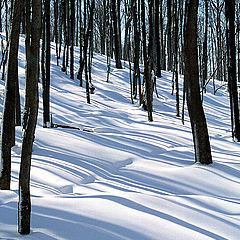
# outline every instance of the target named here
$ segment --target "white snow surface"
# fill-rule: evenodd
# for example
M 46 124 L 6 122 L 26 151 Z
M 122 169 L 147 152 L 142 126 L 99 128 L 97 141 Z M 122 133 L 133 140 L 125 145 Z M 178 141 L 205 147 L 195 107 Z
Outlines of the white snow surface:
M 162 78 L 157 78 L 158 99 L 154 93 L 154 122 L 147 122 L 147 112 L 140 108 L 137 100 L 131 105 L 129 81 L 129 70 L 125 68 L 121 70 L 114 68 L 113 60 L 109 84 L 106 80 L 106 57 L 94 53 L 92 82 L 96 88 L 95 93 L 91 95 L 91 104 L 86 103 L 85 88 L 79 87 L 79 80 L 76 79 L 79 50 L 75 49 L 75 80 L 71 80 L 67 74 L 61 72 L 61 67 L 56 65 L 55 47 L 52 43 L 51 86 L 51 111 L 54 123 L 76 126 L 82 130 L 56 128 L 48 129 L 42 127 L 42 87 L 39 83 L 40 99 L 38 121 L 31 168 L 31 198 L 32 204 L 31 235 L 21 236 L 17 232 L 18 176 L 20 164 L 21 144 L 21 127 L 16 127 L 16 145 L 12 150 L 12 182 L 10 191 L 0 191 L 0 239 L 14 239 L 101 240 L 129 239 L 136 240 L 175 240 L 240 239 L 240 166 L 239 143 L 232 142 L 231 135 L 229 100 L 227 90 L 223 87 L 213 96 L 212 82 L 208 86 L 207 93 L 204 97 L 204 107 L 207 119 L 214 163 L 208 166 L 195 164 L 192 137 L 188 114 L 185 107 L 185 126 L 175 115 L 175 95 L 171 95 L 172 73 L 162 72 Z M 25 63 L 24 38 L 20 38 L 19 75 L 22 110 L 24 105 L 24 85 Z M 3 101 L 4 83 L 1 80 L 1 113 Z M 180 83 L 180 94 L 182 100 L 182 77 Z M 217 82 L 218 87 L 222 83 Z

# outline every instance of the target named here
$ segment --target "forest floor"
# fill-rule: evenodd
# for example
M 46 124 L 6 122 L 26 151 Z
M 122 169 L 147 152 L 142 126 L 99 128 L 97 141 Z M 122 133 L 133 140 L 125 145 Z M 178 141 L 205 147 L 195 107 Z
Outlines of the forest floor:
M 234 143 L 231 138 L 229 102 L 227 89 L 223 87 L 214 95 L 211 81 L 207 88 L 207 92 L 204 96 L 204 107 L 207 119 L 214 163 L 208 166 L 195 164 L 192 137 L 188 114 L 185 107 L 185 126 L 175 115 L 175 95 L 171 95 L 172 81 L 172 74 L 164 71 L 161 78 L 157 78 L 158 99 L 154 93 L 154 122 L 147 122 L 147 113 L 140 107 L 137 100 L 131 105 L 128 68 L 115 70 L 113 60 L 109 83 L 106 82 L 106 57 L 94 53 L 92 82 L 95 88 L 95 93 L 91 95 L 91 104 L 86 103 L 85 88 L 79 87 L 79 79 L 71 80 L 67 74 L 61 72 L 61 67 L 56 65 L 55 46 L 52 46 L 51 83 L 51 111 L 54 123 L 78 127 L 81 130 L 56 128 L 48 129 L 42 127 L 42 87 L 39 83 L 40 95 L 39 113 L 31 169 L 31 188 L 32 210 L 31 232 L 30 236 L 20 236 L 17 231 L 18 178 L 21 148 L 21 127 L 16 128 L 16 145 L 12 150 L 12 178 L 11 191 L 0 191 L 0 239 L 8 239 L 107 240 L 130 239 L 134 240 L 153 239 L 157 240 L 178 239 L 190 240 L 225 239 L 238 240 L 240 235 L 240 164 L 239 143 Z M 20 39 L 19 63 L 20 89 L 22 110 L 24 102 L 24 81 L 25 67 L 24 38 Z M 2 112 L 4 89 L 4 82 L 0 81 L 1 111 Z M 79 50 L 75 50 L 75 74 L 77 72 Z M 180 83 L 180 97 L 182 100 L 182 77 Z

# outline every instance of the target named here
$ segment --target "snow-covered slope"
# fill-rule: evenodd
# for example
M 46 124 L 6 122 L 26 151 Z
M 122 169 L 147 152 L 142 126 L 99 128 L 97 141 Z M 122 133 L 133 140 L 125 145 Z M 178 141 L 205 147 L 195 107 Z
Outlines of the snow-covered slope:
M 43 239 L 104 240 L 131 239 L 135 240 L 148 239 L 162 240 L 175 239 L 193 240 L 198 239 L 240 239 L 240 167 L 239 144 L 231 141 L 229 107 L 226 89 L 221 88 L 215 97 L 212 93 L 212 87 L 208 85 L 208 92 L 204 99 L 204 105 L 208 122 L 214 164 L 207 166 L 195 164 L 191 132 L 188 116 L 185 116 L 185 125 L 181 125 L 181 119 L 175 117 L 175 97 L 171 95 L 171 73 L 163 72 L 163 77 L 157 80 L 159 99 L 154 94 L 154 123 L 147 122 L 147 113 L 140 108 L 137 102 L 131 105 L 129 82 L 129 72 L 127 68 L 120 70 L 112 68 L 110 82 L 106 84 L 106 57 L 94 53 L 93 68 L 93 83 L 96 88 L 95 94 L 91 95 L 91 104 L 86 104 L 85 89 L 79 87 L 79 82 L 62 73 L 60 67 L 56 66 L 55 48 L 52 44 L 51 111 L 54 123 L 81 127 L 82 130 L 60 129 L 42 129 L 42 102 L 40 85 L 40 101 L 39 118 L 32 160 L 31 183 L 32 207 L 32 231 L 30 235 L 22 237 L 17 232 L 18 177 L 21 146 L 21 128 L 17 128 L 16 145 L 13 149 L 12 180 L 11 191 L 0 191 L 0 239 Z M 23 106 L 24 88 L 24 39 L 21 39 L 19 61 L 20 86 Z M 77 72 L 77 64 L 78 50 L 75 51 L 76 65 L 75 72 Z M 3 83 L 1 81 L 1 101 L 3 98 Z M 179 87 L 182 95 L 182 79 Z M 84 128 L 91 131 L 82 131 Z

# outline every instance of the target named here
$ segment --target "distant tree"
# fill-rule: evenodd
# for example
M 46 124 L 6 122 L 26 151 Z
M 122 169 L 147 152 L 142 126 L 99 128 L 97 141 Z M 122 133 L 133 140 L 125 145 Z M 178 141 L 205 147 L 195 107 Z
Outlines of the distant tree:
M 184 76 L 187 86 L 187 102 L 191 125 L 192 129 L 193 139 L 195 151 L 195 161 L 204 164 L 208 164 L 212 163 L 211 151 L 208 133 L 207 125 L 201 100 L 200 93 L 199 78 L 198 61 L 197 38 L 197 24 L 198 8 L 199 0 L 186 0 L 186 8 L 184 32 L 184 51 L 185 71 Z
M 39 49 L 40 45 L 41 25 L 41 0 L 32 0 L 32 15 L 31 32 L 30 55 L 28 56 L 27 61 L 29 63 L 27 71 L 29 71 L 29 75 L 31 84 L 27 84 L 28 90 L 28 94 L 27 96 L 29 104 L 29 112 L 27 121 L 28 123 L 25 130 L 24 130 L 22 146 L 21 159 L 20 171 L 19 178 L 19 193 L 18 216 L 18 232 L 21 234 L 30 234 L 30 216 L 31 212 L 30 189 L 30 173 L 32 150 L 37 120 L 38 110 L 38 80 L 39 76 L 38 72 L 39 64 Z
M 240 140 L 240 129 L 239 116 L 238 95 L 237 89 L 236 68 L 236 48 L 235 43 L 236 45 L 235 38 L 235 0 L 229 1 L 225 0 L 225 4 L 226 26 L 227 48 L 227 55 L 228 77 L 228 85 L 230 97 L 231 120 L 232 126 L 232 136 L 235 141 L 239 142 Z
M 11 167 L 11 147 L 15 145 L 15 109 L 16 87 L 16 83 L 18 63 L 18 52 L 19 42 L 20 26 L 21 14 L 23 7 L 23 0 L 15 0 L 13 3 L 13 12 L 10 33 L 9 45 L 8 60 L 6 77 L 5 92 L 1 130 L 1 144 L 0 167 L 0 189 L 5 190 L 10 189 Z

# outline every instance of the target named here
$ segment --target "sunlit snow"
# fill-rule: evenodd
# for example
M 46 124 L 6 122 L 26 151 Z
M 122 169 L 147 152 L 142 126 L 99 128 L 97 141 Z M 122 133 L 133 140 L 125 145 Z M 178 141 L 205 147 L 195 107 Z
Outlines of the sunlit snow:
M 106 84 L 106 57 L 94 53 L 92 82 L 96 88 L 95 93 L 91 95 L 91 105 L 86 103 L 85 89 L 79 86 L 79 79 L 71 80 L 67 74 L 61 72 L 61 66 L 56 66 L 55 47 L 52 43 L 51 88 L 51 111 L 54 123 L 78 127 L 82 130 L 56 128 L 52 129 L 42 129 L 42 106 L 41 87 L 39 83 L 40 95 L 40 107 L 32 160 L 31 179 L 32 218 L 30 235 L 22 237 L 17 232 L 18 173 L 19 173 L 21 145 L 21 127 L 16 128 L 16 145 L 12 150 L 12 178 L 11 191 L 0 191 L 0 239 L 22 239 L 107 240 L 130 239 L 135 240 L 152 239 L 156 240 L 181 239 L 188 240 L 225 239 L 238 240 L 240 235 L 240 166 L 239 143 L 232 143 L 228 94 L 225 87 L 221 88 L 214 97 L 211 82 L 208 86 L 207 93 L 204 97 L 204 104 L 208 125 L 214 163 L 209 166 L 195 165 L 192 138 L 187 109 L 185 109 L 185 126 L 175 115 L 175 95 L 171 96 L 172 73 L 162 72 L 163 77 L 157 80 L 158 98 L 154 95 L 153 123 L 147 122 L 147 114 L 139 105 L 137 99 L 132 106 L 130 96 L 129 73 L 127 67 L 122 70 L 115 69 L 113 63 L 110 76 L 110 82 Z M 24 77 L 25 71 L 24 39 L 21 37 L 19 61 L 20 86 L 22 109 L 24 102 Z M 78 69 L 78 58 L 79 50 L 75 50 L 75 74 Z M 1 113 L 3 101 L 4 82 L 1 80 Z M 180 84 L 180 95 L 182 100 L 182 78 Z

